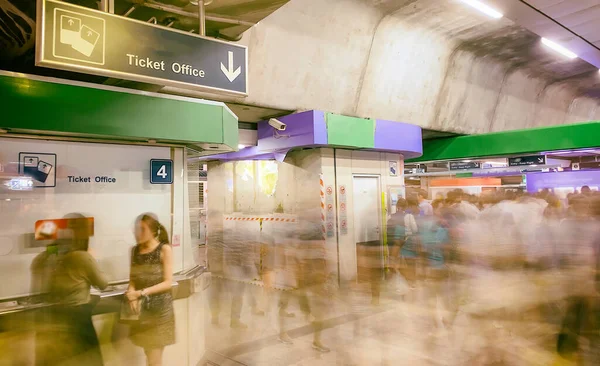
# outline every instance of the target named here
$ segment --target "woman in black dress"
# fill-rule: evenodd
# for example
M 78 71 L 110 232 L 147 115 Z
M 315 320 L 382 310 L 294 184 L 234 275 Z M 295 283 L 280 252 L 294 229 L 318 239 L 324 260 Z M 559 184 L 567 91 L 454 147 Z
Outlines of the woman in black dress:
M 131 338 L 134 344 L 143 348 L 147 358 L 147 364 L 153 366 L 162 365 L 162 356 L 164 347 L 175 343 L 175 323 L 171 292 L 172 282 L 172 252 L 167 231 L 152 214 L 143 214 L 137 218 L 135 226 L 135 235 L 137 244 L 132 250 L 129 287 L 126 296 L 133 311 L 139 314 L 139 319 L 131 327 Z

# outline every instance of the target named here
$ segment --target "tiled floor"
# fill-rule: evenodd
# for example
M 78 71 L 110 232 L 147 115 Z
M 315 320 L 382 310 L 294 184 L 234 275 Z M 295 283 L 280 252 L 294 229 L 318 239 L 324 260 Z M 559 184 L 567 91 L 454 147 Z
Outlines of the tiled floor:
M 229 358 L 221 358 L 220 364 L 285 366 L 290 365 L 511 365 L 553 365 L 554 357 L 553 348 L 558 327 L 554 322 L 540 316 L 538 311 L 524 312 L 517 307 L 511 308 L 491 306 L 492 311 L 489 316 L 478 316 L 470 310 L 476 302 L 472 299 L 464 303 L 451 326 L 445 326 L 442 320 L 443 314 L 448 314 L 440 302 L 431 302 L 427 283 L 422 283 L 403 298 L 387 282 L 379 305 L 370 305 L 371 298 L 365 287 L 356 286 L 328 302 L 328 312 L 322 337 L 323 343 L 332 350 L 324 355 L 312 349 L 313 334 L 308 322 L 293 301 L 290 308 L 297 316 L 289 320 L 288 330 L 295 344 L 286 345 L 278 341 L 277 293 L 261 306 L 268 310 L 265 316 L 252 315 L 247 305 L 243 310 L 242 319 L 249 327 L 245 330 L 234 330 L 229 328 L 226 312 L 222 312 L 219 326 L 209 326 L 207 347 Z M 522 283 L 510 281 L 504 290 L 519 291 L 517 287 L 531 291 L 531 283 Z M 497 294 L 486 300 L 493 304 L 495 298 L 510 295 L 498 293 L 502 288 L 497 281 L 489 289 Z M 251 293 L 260 294 L 260 287 L 246 288 L 244 300 L 246 305 Z M 532 296 L 525 293 L 522 297 L 532 300 Z M 224 302 L 223 309 L 229 309 L 229 303 Z

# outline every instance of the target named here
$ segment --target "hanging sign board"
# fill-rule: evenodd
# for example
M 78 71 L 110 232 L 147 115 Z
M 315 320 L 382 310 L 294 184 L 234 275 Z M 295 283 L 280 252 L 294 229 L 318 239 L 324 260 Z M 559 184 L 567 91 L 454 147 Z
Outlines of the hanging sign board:
M 38 0 L 37 23 L 36 65 L 46 67 L 142 82 L 206 91 L 247 96 L 247 47 L 213 39 L 201 37 L 197 35 L 55 0 Z
M 541 165 L 545 165 L 546 163 L 546 156 L 544 155 L 535 155 L 531 156 L 524 156 L 520 157 L 508 158 L 509 167 L 510 166 L 522 166 Z
M 477 162 L 463 162 L 460 161 L 456 162 L 450 162 L 449 165 L 449 169 L 452 170 L 459 170 L 476 169 L 480 169 L 481 167 L 481 163 Z

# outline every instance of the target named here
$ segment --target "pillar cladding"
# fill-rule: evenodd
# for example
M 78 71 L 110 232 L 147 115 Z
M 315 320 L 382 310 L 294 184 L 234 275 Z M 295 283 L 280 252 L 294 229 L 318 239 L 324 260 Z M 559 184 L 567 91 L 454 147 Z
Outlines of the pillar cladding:
M 322 162 L 322 175 L 326 194 L 325 205 L 328 210 L 327 201 L 328 187 L 332 186 L 332 196 L 335 203 L 333 209 L 335 232 L 333 236 L 326 235 L 326 249 L 338 256 L 332 263 L 337 263 L 340 280 L 349 281 L 356 279 L 357 273 L 357 249 L 356 242 L 363 241 L 355 229 L 362 224 L 355 217 L 354 181 L 355 177 L 369 177 L 378 180 L 379 189 L 369 193 L 374 202 L 379 203 L 373 213 L 378 216 L 376 220 L 377 224 L 372 230 L 379 230 L 382 249 L 384 244 L 383 231 L 387 221 L 387 215 L 390 211 L 390 193 L 403 192 L 404 187 L 403 162 L 404 158 L 401 154 L 384 152 L 323 148 L 321 152 Z M 390 167 L 395 167 L 391 171 Z

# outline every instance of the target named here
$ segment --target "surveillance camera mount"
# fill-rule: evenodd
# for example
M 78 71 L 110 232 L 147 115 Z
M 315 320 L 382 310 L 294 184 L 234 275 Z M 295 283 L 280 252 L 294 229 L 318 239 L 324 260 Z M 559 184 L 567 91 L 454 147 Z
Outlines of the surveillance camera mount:
M 273 137 L 276 139 L 285 138 L 289 138 L 292 136 L 285 134 L 287 135 L 282 134 L 281 135 L 277 129 L 273 129 Z

